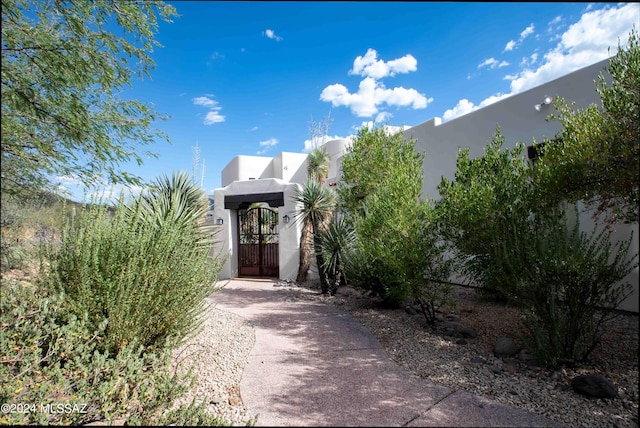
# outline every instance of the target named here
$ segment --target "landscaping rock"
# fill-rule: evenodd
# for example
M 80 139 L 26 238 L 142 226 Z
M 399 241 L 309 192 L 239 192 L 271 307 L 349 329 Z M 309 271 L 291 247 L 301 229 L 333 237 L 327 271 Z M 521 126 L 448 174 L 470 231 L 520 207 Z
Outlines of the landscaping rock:
M 529 353 L 525 350 L 522 350 L 519 354 L 519 358 L 522 363 L 529 367 L 539 367 L 540 363 L 539 359 L 535 356 Z
M 589 397 L 602 398 L 614 398 L 618 396 L 618 390 L 616 386 L 612 384 L 609 380 L 601 376 L 588 374 L 586 375 L 581 375 L 576 377 L 571 380 L 571 386 L 576 392 Z
M 476 332 L 473 328 L 467 327 L 463 327 L 458 330 L 458 331 L 464 339 L 465 338 L 474 338 L 478 337 Z
M 458 339 L 456 342 L 456 344 L 461 345 L 466 345 L 467 343 L 468 342 L 464 339 Z
M 410 305 L 407 305 L 405 308 L 405 310 L 408 314 L 413 315 L 417 315 L 417 311 Z
M 493 352 L 496 357 L 507 357 L 512 356 L 518 353 L 518 349 L 516 345 L 513 340 L 508 337 L 501 337 L 497 339 L 493 349 Z

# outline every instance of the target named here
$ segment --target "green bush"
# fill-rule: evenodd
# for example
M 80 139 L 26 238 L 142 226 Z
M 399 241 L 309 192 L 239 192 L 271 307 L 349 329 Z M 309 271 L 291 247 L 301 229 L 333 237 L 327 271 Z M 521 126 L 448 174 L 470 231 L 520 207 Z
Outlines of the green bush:
M 63 198 L 56 195 L 44 192 L 31 195 L 24 195 L 19 198 L 14 196 L 2 194 L 2 202 L 0 206 L 0 224 L 1 228 L 0 245 L 0 268 L 2 272 L 12 269 L 24 269 L 33 258 L 35 253 L 34 243 L 38 240 L 50 235 L 61 226 L 62 213 L 72 210 Z
M 387 306 L 397 306 L 409 300 L 419 305 L 428 323 L 433 324 L 435 320 L 435 313 L 440 307 L 454 304 L 449 297 L 451 287 L 447 282 L 451 273 L 452 262 L 445 257 L 446 248 L 441 241 L 437 225 L 437 214 L 427 201 L 418 201 L 400 206 L 390 198 L 370 195 L 364 207 L 366 215 L 359 216 L 354 220 L 357 237 L 356 243 L 346 256 L 345 270 L 347 278 L 353 286 L 374 295 L 381 296 Z
M 77 214 L 62 231 L 60 245 L 48 245 L 46 259 L 50 264 L 45 281 L 53 289 L 64 293 L 77 314 L 87 313 L 94 327 L 107 318 L 108 322 L 105 338 L 107 349 L 116 354 L 129 345 L 164 348 L 169 342 L 175 344 L 195 333 L 206 306 L 205 298 L 216 290 L 215 283 L 221 264 L 219 258 L 210 258 L 208 249 L 195 246 L 193 237 L 169 221 L 151 227 L 139 216 L 128 215 L 121 206 L 113 215 L 105 208 L 95 206 Z
M 612 230 L 603 228 L 588 235 L 579 231 L 578 214 L 576 209 L 574 223 L 570 227 L 566 216 L 560 209 L 532 222 L 525 231 L 502 241 L 494 240 L 495 246 L 501 249 L 496 254 L 495 269 L 514 273 L 508 276 L 514 280 L 511 298 L 520 304 L 524 327 L 523 338 L 529 350 L 536 354 L 541 361 L 551 366 L 576 363 L 585 360 L 597 345 L 601 336 L 603 323 L 617 315 L 613 310 L 629 295 L 631 288 L 629 283 L 619 284 L 622 279 L 638 266 L 637 253 L 630 256 L 629 251 L 632 238 L 615 244 L 610 241 Z
M 401 132 L 391 135 L 383 128 L 372 129 L 362 128 L 342 162 L 342 181 L 338 187 L 339 203 L 355 233 L 355 244 L 347 251 L 344 264 L 346 276 L 352 285 L 374 296 L 381 296 L 386 305 L 396 306 L 411 298 L 420 305 L 428 321 L 433 323 L 436 309 L 447 302 L 450 289 L 445 283 L 451 271 L 450 263 L 443 257 L 445 249 L 441 242 L 436 212 L 429 201 L 421 200 L 423 153 L 415 152 L 415 140 L 405 141 Z
M 515 235 L 526 228 L 539 199 L 533 180 L 533 167 L 522 155 L 524 146 L 520 143 L 511 149 L 502 150 L 504 139 L 498 127 L 492 141 L 488 143 L 482 155 L 473 159 L 469 159 L 469 149 L 459 150 L 457 160 L 457 169 L 454 181 L 449 181 L 443 176 L 438 188 L 441 198 L 437 203 L 437 207 L 442 216 L 443 236 L 451 245 L 456 259 L 457 269 L 473 283 L 480 287 L 479 290 L 484 296 L 498 300 L 508 300 L 517 271 L 495 275 L 496 252 L 501 248 L 496 243 Z
M 64 294 L 52 293 L 32 285 L 25 286 L 3 280 L 1 287 L 3 297 L 0 302 L 0 384 L 0 402 L 10 404 L 30 404 L 19 411 L 0 414 L 0 425 L 46 424 L 84 424 L 97 421 L 124 422 L 128 424 L 157 425 L 172 423 L 225 426 L 230 424 L 204 412 L 204 403 L 194 403 L 174 409 L 172 403 L 190 387 L 193 378 L 190 372 L 172 370 L 169 364 L 170 350 L 151 352 L 143 348 L 128 346 L 115 355 L 104 349 L 107 319 L 94 328 L 86 316 L 78 316 L 69 310 L 69 301 Z M 72 411 L 49 411 L 63 405 Z

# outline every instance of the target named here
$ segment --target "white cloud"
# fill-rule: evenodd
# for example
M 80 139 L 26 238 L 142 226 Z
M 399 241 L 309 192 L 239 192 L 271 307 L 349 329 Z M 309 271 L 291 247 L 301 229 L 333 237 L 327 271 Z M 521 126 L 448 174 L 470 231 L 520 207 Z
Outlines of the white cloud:
M 350 93 L 344 85 L 340 84 L 335 84 L 327 86 L 322 92 L 320 96 L 321 101 L 331 102 L 333 107 L 346 106 L 350 107 L 352 113 L 359 117 L 371 117 L 379 113 L 378 106 L 385 104 L 389 106 L 410 107 L 414 109 L 420 109 L 425 108 L 433 99 L 427 98 L 414 89 L 407 89 L 403 87 L 398 87 L 391 89 L 387 89 L 382 82 L 377 81 L 371 77 L 367 77 L 360 82 L 359 88 L 357 93 Z
M 400 58 L 386 62 L 381 60 L 377 60 L 377 52 L 373 49 L 369 48 L 364 56 L 359 56 L 354 60 L 353 67 L 349 72 L 350 75 L 360 75 L 364 77 L 371 77 L 375 79 L 380 79 L 389 76 L 395 76 L 396 73 L 408 73 L 417 70 L 417 61 L 412 55 L 408 54 Z
M 463 99 L 459 101 L 457 105 L 451 109 L 446 110 L 443 116 L 443 121 L 448 121 L 467 114 L 478 109 L 482 108 L 499 101 L 513 94 L 498 94 L 489 97 L 485 99 L 478 105 L 476 105 L 472 102 L 467 99 Z
M 569 26 L 565 32 L 559 37 L 560 42 L 556 46 L 540 57 L 538 53 L 534 53 L 528 58 L 524 58 L 520 65 L 525 68 L 514 74 L 505 75 L 504 79 L 510 81 L 510 93 L 493 95 L 476 105 L 467 99 L 461 99 L 453 108 L 446 110 L 442 117 L 444 121 L 450 120 L 513 95 L 540 85 L 584 67 L 606 59 L 617 52 L 618 42 L 625 47 L 627 43 L 629 33 L 634 26 L 640 13 L 640 6 L 636 3 L 620 4 L 613 6 L 607 6 L 601 9 L 588 11 L 583 14 L 579 21 Z M 551 23 L 559 23 L 562 18 L 556 17 Z M 526 28 L 521 34 L 531 35 Z M 538 64 L 537 68 L 529 68 L 534 64 Z
M 524 30 L 523 30 L 520 35 L 520 41 L 524 40 L 525 38 L 533 33 L 535 28 L 534 24 L 533 23 Z
M 504 49 L 505 53 L 507 51 L 511 51 L 516 46 L 516 42 L 514 40 L 510 40 L 506 45 Z
M 277 41 L 281 41 L 282 39 L 283 38 L 275 34 L 275 32 L 271 29 L 266 29 L 263 33 L 264 35 L 270 39 L 276 40 Z
M 209 111 L 205 116 L 203 123 L 206 125 L 211 125 L 215 123 L 225 122 L 225 116 L 220 114 L 221 107 L 219 106 L 218 102 L 209 97 L 214 96 L 210 94 L 206 94 L 207 96 L 197 97 L 192 99 L 194 105 L 197 105 L 205 107 L 209 109 Z
M 456 106 L 451 109 L 446 110 L 443 115 L 443 120 L 447 121 L 452 119 L 469 113 L 477 108 L 473 103 L 466 99 L 461 99 Z
M 351 140 L 352 136 L 344 137 L 336 136 L 322 135 L 324 136 L 313 137 L 315 138 L 304 140 L 304 146 L 303 153 L 310 153 L 313 149 L 322 145 L 329 141 L 340 139 L 345 139 Z
M 264 148 L 261 150 L 257 151 L 258 156 L 259 155 L 263 154 L 269 150 L 270 148 L 274 147 L 278 144 L 278 140 L 274 138 L 271 138 L 271 139 L 259 142 L 259 146 Z
M 391 113 L 387 112 L 381 112 L 376 116 L 375 121 L 377 123 L 379 123 L 384 122 L 388 120 L 393 116 Z
M 409 107 L 413 109 L 424 109 L 433 99 L 429 98 L 412 88 L 397 87 L 389 89 L 379 80 L 385 77 L 394 76 L 398 73 L 408 73 L 417 70 L 417 60 L 409 54 L 397 59 L 385 62 L 377 59 L 377 52 L 370 48 L 364 56 L 358 56 L 354 61 L 352 69 L 347 73 L 351 75 L 359 75 L 365 78 L 360 81 L 358 92 L 350 93 L 347 87 L 340 83 L 336 83 L 325 87 L 320 95 L 320 101 L 331 102 L 333 107 L 344 106 L 349 107 L 354 115 L 361 117 L 373 117 L 386 118 L 390 117 L 390 113 L 382 111 L 378 108 L 384 105 L 391 107 Z
M 226 118 L 217 111 L 211 111 L 206 114 L 206 115 L 203 123 L 206 125 L 210 125 L 216 123 L 224 122 Z
M 534 53 L 528 57 L 523 57 L 520 63 L 520 67 L 525 67 L 536 63 L 538 59 L 538 53 Z
M 192 100 L 194 104 L 195 105 L 199 105 L 207 107 L 213 107 L 218 105 L 218 102 L 209 98 L 205 96 L 201 96 L 203 97 L 197 97 Z
M 499 61 L 492 57 L 487 59 L 480 64 L 479 63 L 478 68 L 487 67 L 491 68 L 489 69 L 501 68 L 509 65 L 510 64 L 506 61 Z
M 506 45 L 503 51 L 504 52 L 511 51 L 519 45 L 525 38 L 534 33 L 535 29 L 535 27 L 533 23 L 532 23 L 521 32 L 519 38 L 516 42 L 515 40 L 510 40 Z
M 640 5 L 631 3 L 590 11 L 583 14 L 580 20 L 570 26 L 561 36 L 558 45 L 543 56 L 541 65 L 535 70 L 525 69 L 511 83 L 511 93 L 518 93 L 610 57 L 608 48 L 611 48 L 611 55 L 617 53 L 618 39 L 624 46 L 627 42 L 629 33 L 636 23 L 640 10 Z
M 82 184 L 80 178 L 74 175 L 65 175 L 63 176 L 57 176 L 55 177 L 55 181 L 59 184 L 63 186 L 75 185 L 79 185 Z

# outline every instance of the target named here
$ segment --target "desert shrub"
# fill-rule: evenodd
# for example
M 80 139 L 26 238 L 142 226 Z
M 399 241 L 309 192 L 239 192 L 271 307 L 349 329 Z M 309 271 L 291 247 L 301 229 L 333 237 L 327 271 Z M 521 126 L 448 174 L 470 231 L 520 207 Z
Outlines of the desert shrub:
M 375 296 L 381 296 L 387 305 L 396 306 L 410 300 L 419 305 L 427 321 L 431 324 L 435 322 L 435 313 L 440 307 L 453 304 L 449 296 L 451 287 L 447 282 L 451 273 L 452 262 L 445 257 L 446 248 L 441 241 L 437 225 L 437 214 L 427 201 L 415 201 L 411 203 L 397 204 L 392 198 L 370 195 L 363 209 L 366 214 L 355 218 L 356 243 L 346 254 L 345 272 L 350 284 Z
M 0 390 L 1 403 L 29 404 L 18 411 L 0 413 L 0 425 L 46 424 L 84 424 L 97 421 L 124 421 L 128 424 L 159 425 L 176 423 L 224 426 L 230 424 L 204 412 L 204 403 L 193 403 L 175 409 L 171 404 L 190 387 L 193 377 L 189 371 L 173 371 L 169 364 L 170 350 L 152 352 L 142 347 L 126 346 L 116 356 L 104 348 L 107 320 L 94 327 L 86 315 L 79 316 L 69 309 L 69 302 L 64 294 L 50 292 L 36 286 L 2 280 L 2 297 L 0 301 L 0 382 L 3 386 Z M 64 406 L 71 411 L 58 411 Z
M 77 314 L 87 313 L 92 326 L 98 326 L 104 319 L 108 320 L 104 338 L 106 348 L 115 354 L 130 346 L 155 347 L 161 349 L 168 345 L 172 346 L 198 332 L 198 327 L 206 308 L 205 298 L 217 290 L 215 284 L 222 260 L 218 257 L 210 257 L 210 248 L 197 244 L 200 238 L 170 217 L 159 223 L 150 223 L 146 217 L 133 215 L 121 205 L 111 214 L 105 207 L 95 206 L 80 212 L 62 229 L 60 245 L 48 245 L 44 259 L 49 263 L 45 280 L 51 289 L 64 293 Z
M 439 288 L 428 277 L 436 272 L 445 271 L 449 268 L 447 263 L 435 268 L 443 259 L 439 257 L 440 245 L 431 245 L 439 241 L 436 223 L 430 216 L 433 212 L 429 201 L 421 201 L 423 153 L 415 152 L 415 140 L 404 140 L 401 133 L 390 134 L 383 128 L 372 129 L 362 128 L 342 161 L 342 180 L 338 187 L 339 205 L 353 228 L 357 240 L 345 259 L 345 273 L 351 285 L 375 296 L 381 296 L 387 305 L 396 306 L 411 298 L 424 300 L 435 304 L 435 290 L 446 294 L 446 287 Z
M 603 323 L 616 316 L 615 308 L 629 295 L 631 288 L 629 283 L 618 283 L 638 265 L 637 254 L 628 254 L 632 238 L 613 244 L 610 239 L 612 231 L 606 228 L 596 229 L 589 234 L 579 231 L 577 208 L 572 225 L 561 209 L 537 218 L 524 233 L 515 234 L 507 240 L 494 241 L 500 250 L 496 254 L 495 268 L 518 273 L 509 277 L 515 279 L 512 297 L 520 305 L 524 327 L 523 338 L 529 350 L 535 353 L 541 361 L 551 366 L 576 363 L 585 360 L 597 345 L 601 336 Z
M 458 153 L 455 179 L 450 181 L 443 177 L 438 188 L 441 198 L 436 204 L 442 216 L 443 235 L 451 246 L 459 272 L 471 280 L 473 284 L 478 286 L 480 293 L 486 297 L 498 300 L 508 300 L 517 272 L 504 272 L 500 275 L 495 275 L 496 254 L 500 247 L 500 243 L 526 229 L 539 198 L 533 182 L 533 167 L 522 155 L 524 147 L 520 142 L 513 149 L 502 149 L 504 139 L 498 127 L 492 141 L 487 144 L 482 155 L 473 159 L 469 159 L 469 149 L 461 149 Z
M 72 210 L 63 198 L 56 195 L 44 192 L 26 194 L 19 197 L 3 194 L 0 209 L 0 225 L 1 229 L 0 242 L 0 267 L 2 272 L 12 269 L 21 269 L 26 267 L 28 263 L 35 256 L 35 242 L 44 237 L 50 235 L 61 226 L 62 213 Z

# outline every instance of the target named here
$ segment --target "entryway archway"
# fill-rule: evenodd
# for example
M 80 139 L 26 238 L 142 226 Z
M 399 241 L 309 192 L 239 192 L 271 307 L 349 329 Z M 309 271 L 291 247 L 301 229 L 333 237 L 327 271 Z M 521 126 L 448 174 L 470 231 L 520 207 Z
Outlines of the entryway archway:
M 238 209 L 238 234 L 239 240 L 238 263 L 238 275 L 243 276 L 279 277 L 279 220 L 278 211 L 265 206 L 253 206 L 251 207 Z

